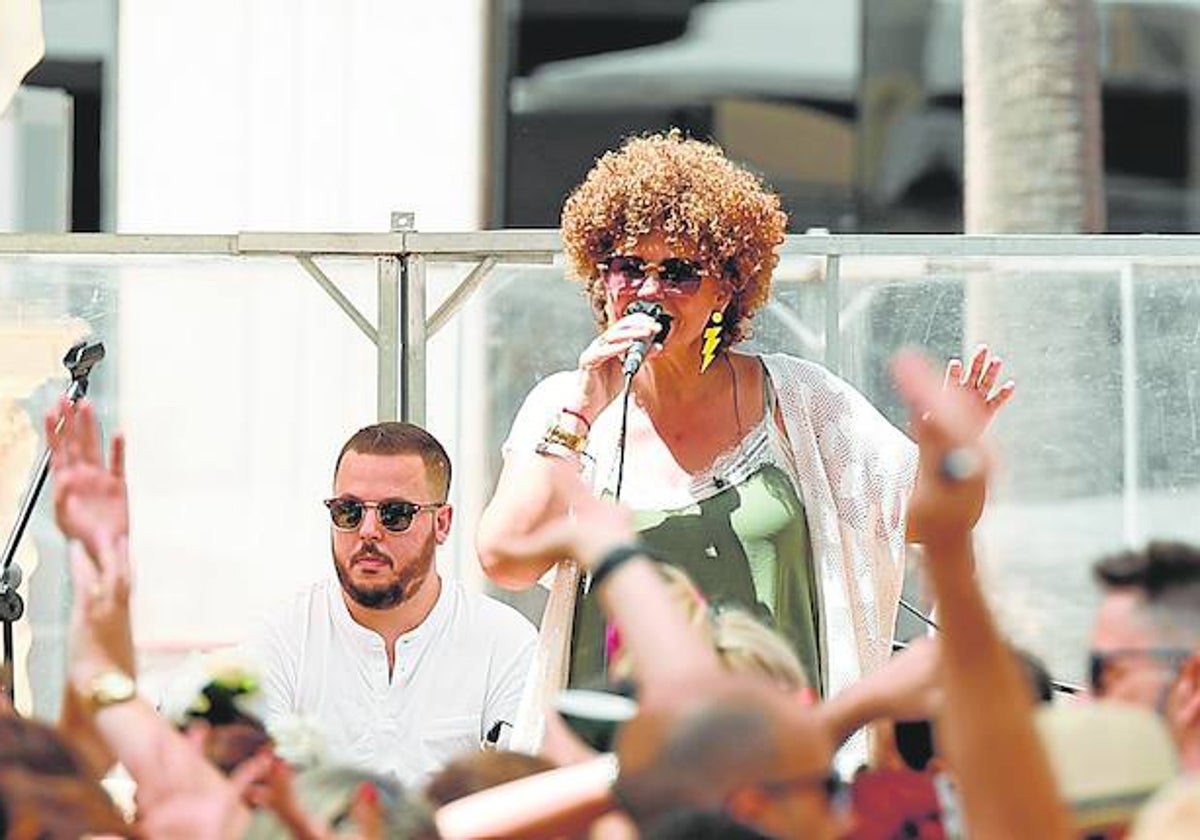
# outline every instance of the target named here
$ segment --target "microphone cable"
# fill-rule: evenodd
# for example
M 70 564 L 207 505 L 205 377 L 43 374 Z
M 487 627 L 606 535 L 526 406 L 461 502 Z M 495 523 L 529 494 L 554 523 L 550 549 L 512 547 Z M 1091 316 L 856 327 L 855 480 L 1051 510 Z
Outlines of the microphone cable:
M 617 473 L 615 487 L 615 501 L 619 502 L 621 497 L 626 447 L 626 440 L 630 398 L 634 373 L 627 373 L 624 377 L 624 383 L 621 396 L 622 405 L 620 429 L 618 439 L 618 454 Z

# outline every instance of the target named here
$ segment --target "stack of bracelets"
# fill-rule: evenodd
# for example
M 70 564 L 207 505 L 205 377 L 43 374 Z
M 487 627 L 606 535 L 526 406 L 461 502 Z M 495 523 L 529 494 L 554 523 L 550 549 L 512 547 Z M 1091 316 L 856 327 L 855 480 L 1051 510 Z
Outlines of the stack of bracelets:
M 535 451 L 539 454 L 571 460 L 578 460 L 584 457 L 591 457 L 586 451 L 587 438 L 591 423 L 582 413 L 572 409 L 564 408 L 560 410 L 560 415 L 567 415 L 579 421 L 584 430 L 582 434 L 566 430 L 557 421 L 548 427 L 541 441 L 537 444 Z

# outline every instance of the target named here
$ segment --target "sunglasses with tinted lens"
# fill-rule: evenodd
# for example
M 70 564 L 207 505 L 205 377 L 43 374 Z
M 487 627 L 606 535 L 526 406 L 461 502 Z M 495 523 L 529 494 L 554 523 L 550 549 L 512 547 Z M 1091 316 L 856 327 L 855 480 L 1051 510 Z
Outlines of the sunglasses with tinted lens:
M 848 809 L 850 797 L 850 788 L 837 773 L 830 773 L 761 782 L 757 786 L 773 797 L 779 798 L 806 789 L 822 789 L 831 807 L 838 812 Z
M 1091 693 L 1095 696 L 1102 696 L 1105 691 L 1105 678 L 1111 664 L 1117 659 L 1139 657 L 1158 660 L 1169 666 L 1173 672 L 1177 672 L 1182 665 L 1192 654 L 1191 650 L 1175 648 L 1153 648 L 1128 648 L 1102 651 L 1094 650 L 1089 653 L 1089 682 Z
M 423 510 L 434 510 L 443 507 L 445 503 L 420 504 L 400 499 L 385 499 L 378 502 L 366 502 L 351 498 L 332 498 L 323 502 L 329 511 L 333 527 L 342 531 L 353 531 L 359 528 L 363 520 L 366 508 L 374 508 L 380 524 L 386 530 L 397 533 L 406 531 L 411 525 L 417 513 Z
M 647 261 L 635 255 L 613 255 L 597 266 L 603 273 L 606 283 L 611 291 L 638 290 L 650 272 L 654 272 L 659 283 L 665 290 L 685 294 L 692 294 L 700 288 L 702 281 L 702 269 L 698 264 L 681 258 L 671 257 L 656 263 Z

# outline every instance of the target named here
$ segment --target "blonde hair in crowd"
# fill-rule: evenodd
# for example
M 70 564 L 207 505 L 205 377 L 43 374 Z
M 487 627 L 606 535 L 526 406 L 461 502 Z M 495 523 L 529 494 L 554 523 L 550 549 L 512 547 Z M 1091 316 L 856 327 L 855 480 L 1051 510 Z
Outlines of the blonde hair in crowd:
M 784 691 L 797 692 L 809 687 L 803 666 L 787 641 L 776 632 L 742 609 L 729 607 L 713 611 L 696 585 L 681 569 L 660 562 L 655 567 L 667 585 L 673 599 L 687 619 L 713 647 L 725 668 L 734 674 L 752 674 L 765 677 Z M 621 647 L 614 656 L 610 668 L 610 676 L 616 680 L 628 679 L 633 675 L 632 657 Z

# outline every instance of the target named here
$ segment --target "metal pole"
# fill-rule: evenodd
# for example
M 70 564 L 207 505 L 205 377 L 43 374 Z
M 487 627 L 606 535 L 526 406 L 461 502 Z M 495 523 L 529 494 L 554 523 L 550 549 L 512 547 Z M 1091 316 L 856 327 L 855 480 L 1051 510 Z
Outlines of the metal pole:
M 393 420 L 397 419 L 397 407 L 400 384 L 399 357 L 401 338 L 400 329 L 400 316 L 401 258 L 393 256 L 377 258 L 378 306 L 376 334 L 377 364 L 377 417 L 379 421 Z
M 1123 531 L 1126 544 L 1132 547 L 1140 544 L 1142 540 L 1138 511 L 1140 482 L 1140 445 L 1137 379 L 1137 346 L 1136 313 L 1134 295 L 1134 266 L 1126 262 L 1121 269 L 1120 284 L 1122 386 L 1122 411 L 1123 471 L 1122 494 Z
M 401 319 L 400 330 L 403 357 L 400 372 L 401 417 L 406 421 L 420 425 L 425 424 L 426 404 L 426 342 L 427 336 L 425 294 L 426 288 L 426 257 L 416 254 L 405 254 L 400 286 L 401 304 Z
M 831 372 L 841 374 L 840 328 L 841 297 L 840 282 L 840 257 L 835 254 L 826 254 L 824 278 L 825 286 L 825 365 Z

